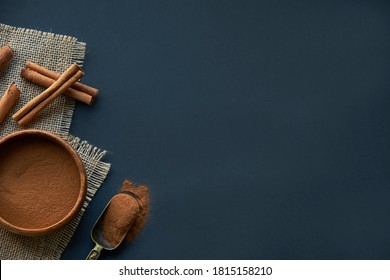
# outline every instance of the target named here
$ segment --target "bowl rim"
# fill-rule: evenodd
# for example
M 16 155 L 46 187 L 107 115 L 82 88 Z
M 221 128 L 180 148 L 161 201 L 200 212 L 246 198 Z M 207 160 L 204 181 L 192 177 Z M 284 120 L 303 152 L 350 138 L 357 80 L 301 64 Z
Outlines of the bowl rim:
M 87 190 L 87 177 L 84 165 L 79 155 L 71 145 L 59 136 L 53 133 L 47 131 L 36 129 L 26 129 L 10 133 L 0 139 L 0 149 L 5 143 L 9 143 L 11 141 L 25 137 L 35 137 L 45 139 L 53 142 L 57 144 L 67 152 L 71 156 L 79 171 L 80 177 L 80 190 L 76 201 L 71 210 L 60 220 L 52 225 L 40 228 L 26 228 L 14 225 L 2 217 L 0 212 L 0 224 L 11 232 L 27 236 L 40 236 L 47 235 L 56 231 L 68 224 L 80 211 L 85 201 Z

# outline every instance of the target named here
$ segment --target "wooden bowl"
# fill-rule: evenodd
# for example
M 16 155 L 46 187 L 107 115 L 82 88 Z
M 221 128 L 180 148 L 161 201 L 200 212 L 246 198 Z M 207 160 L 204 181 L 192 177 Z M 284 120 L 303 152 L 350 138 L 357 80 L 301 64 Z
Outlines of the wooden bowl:
M 78 214 L 85 200 L 87 180 L 83 164 L 78 154 L 68 143 L 59 137 L 48 132 L 37 130 L 22 130 L 6 136 L 0 139 L 0 225 L 15 233 L 28 236 L 40 236 L 49 234 L 63 227 Z

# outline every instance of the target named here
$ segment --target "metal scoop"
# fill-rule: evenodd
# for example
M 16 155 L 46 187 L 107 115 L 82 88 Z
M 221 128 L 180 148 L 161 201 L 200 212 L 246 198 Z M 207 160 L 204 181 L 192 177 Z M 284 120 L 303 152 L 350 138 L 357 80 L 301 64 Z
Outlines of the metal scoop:
M 91 237 L 95 244 L 95 247 L 91 250 L 86 259 L 89 260 L 97 260 L 99 257 L 102 249 L 109 250 L 113 250 L 117 248 L 121 244 L 127 233 L 129 231 L 135 220 L 135 216 L 133 221 L 128 224 L 126 230 L 122 230 L 123 234 L 117 238 L 115 243 L 110 243 L 106 238 L 103 233 L 103 222 L 104 218 L 107 213 L 107 210 L 109 206 L 115 198 L 117 196 L 121 194 L 125 194 L 130 196 L 135 201 L 137 209 L 137 213 L 139 210 L 139 206 L 137 198 L 133 193 L 127 192 L 122 192 L 111 198 L 111 199 L 107 204 L 95 224 L 91 232 Z

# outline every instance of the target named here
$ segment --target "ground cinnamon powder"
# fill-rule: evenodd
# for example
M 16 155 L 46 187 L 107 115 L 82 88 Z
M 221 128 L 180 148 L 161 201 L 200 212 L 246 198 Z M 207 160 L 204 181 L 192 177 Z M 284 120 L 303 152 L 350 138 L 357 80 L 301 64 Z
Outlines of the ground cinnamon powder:
M 136 185 L 132 182 L 128 180 L 125 180 L 122 185 L 120 192 L 129 192 L 134 194 L 137 198 L 139 205 L 139 211 L 135 220 L 133 224 L 125 238 L 126 242 L 130 242 L 137 236 L 138 236 L 141 231 L 145 225 L 149 217 L 150 200 L 148 187 L 141 185 Z
M 80 190 L 80 180 L 79 171 L 72 158 L 60 145 L 47 139 L 32 137 L 16 139 L 4 145 L 0 150 L 0 212 L 2 217 L 6 220 L 17 226 L 28 229 L 38 229 L 46 227 L 60 221 L 66 216 L 76 203 Z
M 122 241 L 125 237 L 130 228 L 133 224 L 139 210 L 139 206 L 137 200 L 130 195 L 123 193 L 119 193 L 112 198 L 103 215 L 101 220 L 102 226 L 102 230 L 104 238 L 114 247 L 118 246 Z
M 149 192 L 147 186 L 136 186 L 128 180 L 125 180 L 119 194 L 115 195 L 108 206 L 103 215 L 101 223 L 103 235 L 107 241 L 114 246 L 118 245 L 122 241 L 124 236 L 126 242 L 132 241 L 141 231 L 145 224 L 146 224 L 149 212 Z

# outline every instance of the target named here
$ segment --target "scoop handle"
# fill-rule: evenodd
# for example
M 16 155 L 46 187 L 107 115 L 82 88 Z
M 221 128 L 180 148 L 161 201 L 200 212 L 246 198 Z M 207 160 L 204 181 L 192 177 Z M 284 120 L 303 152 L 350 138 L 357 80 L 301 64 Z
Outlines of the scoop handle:
M 97 260 L 99 258 L 101 251 L 103 248 L 103 247 L 97 244 L 95 244 L 95 247 L 91 250 L 86 259 L 87 260 Z

